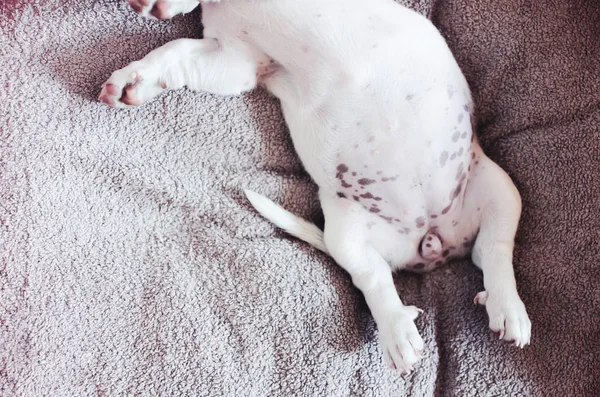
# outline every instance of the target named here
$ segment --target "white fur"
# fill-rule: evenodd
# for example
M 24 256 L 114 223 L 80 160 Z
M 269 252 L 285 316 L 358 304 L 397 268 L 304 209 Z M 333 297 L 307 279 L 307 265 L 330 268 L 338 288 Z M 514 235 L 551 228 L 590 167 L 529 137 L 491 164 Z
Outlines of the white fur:
M 472 135 L 471 120 L 472 104 L 468 85 L 443 38 L 426 18 L 389 0 L 277 0 L 225 0 L 203 4 L 204 40 L 179 39 L 153 51 L 143 59 L 115 72 L 105 84 L 99 98 L 114 107 L 142 104 L 164 90 L 183 87 L 234 96 L 262 84 L 280 100 L 296 149 L 307 171 L 319 186 L 319 195 L 326 221 L 324 233 L 255 192 L 245 192 L 257 211 L 280 227 L 331 255 L 352 277 L 354 284 L 362 291 L 378 325 L 385 361 L 402 372 L 411 370 L 420 357 L 424 344 L 414 323 L 420 309 L 402 304 L 392 280 L 392 269 L 429 270 L 445 262 L 447 258 L 467 255 L 473 246 L 472 260 L 483 270 L 485 291 L 478 294 L 475 301 L 486 306 L 492 330 L 521 347 L 529 343 L 531 323 L 517 291 L 512 264 L 514 239 L 521 209 L 520 196 L 507 174 L 487 158 Z M 144 15 L 164 18 L 193 9 L 194 0 L 129 0 L 135 10 Z

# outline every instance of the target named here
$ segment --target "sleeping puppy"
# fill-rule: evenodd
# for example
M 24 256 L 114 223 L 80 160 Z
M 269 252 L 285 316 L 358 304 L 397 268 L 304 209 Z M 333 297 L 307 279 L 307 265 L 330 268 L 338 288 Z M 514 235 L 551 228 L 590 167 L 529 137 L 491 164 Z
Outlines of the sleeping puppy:
M 392 270 L 403 269 L 424 272 L 442 266 L 448 259 L 472 255 L 472 260 L 484 273 L 484 290 L 475 296 L 475 302 L 486 306 L 491 329 L 521 348 L 530 342 L 531 323 L 517 291 L 512 262 L 514 239 L 521 211 L 520 196 L 508 175 L 484 154 L 473 133 L 471 121 L 473 106 L 468 84 L 441 35 L 426 18 L 390 0 L 253 0 L 203 1 L 204 39 L 176 39 L 113 74 L 101 89 L 100 100 L 113 107 L 137 106 L 167 90 L 185 87 L 225 95 L 236 95 L 262 85 L 280 100 L 295 147 L 308 173 L 319 186 L 319 196 L 326 222 L 324 232 L 254 192 L 245 192 L 257 211 L 280 227 L 332 256 L 351 276 L 354 284 L 362 291 L 378 327 L 385 362 L 402 373 L 411 371 L 422 355 L 424 344 L 414 322 L 420 310 L 402 303 L 393 284 Z M 197 0 L 128 0 L 135 11 L 147 17 L 163 19 L 193 10 L 198 4 Z

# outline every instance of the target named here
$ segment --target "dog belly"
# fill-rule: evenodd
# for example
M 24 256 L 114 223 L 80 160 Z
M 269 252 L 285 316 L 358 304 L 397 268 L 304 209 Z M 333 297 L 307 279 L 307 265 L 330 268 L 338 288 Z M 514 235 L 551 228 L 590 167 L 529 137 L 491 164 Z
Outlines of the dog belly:
M 478 221 L 470 214 L 471 210 L 462 207 L 472 163 L 477 160 L 469 137 L 461 142 L 452 142 L 452 137 L 446 146 L 438 145 L 445 137 L 440 137 L 437 147 L 429 146 L 427 138 L 413 136 L 412 143 L 407 145 L 407 139 L 388 140 L 385 134 L 375 134 L 364 138 L 347 142 L 337 155 L 334 188 L 338 195 L 361 205 L 365 211 L 365 226 L 369 229 L 373 243 L 392 265 L 418 271 L 428 271 L 445 263 L 448 259 L 465 256 L 469 251 L 477 230 Z M 395 252 L 394 240 L 391 235 L 414 244 L 416 255 L 406 263 L 406 256 Z M 433 236 L 440 241 L 440 246 L 433 256 L 426 257 L 423 252 L 430 243 L 423 241 L 426 236 Z M 395 257 L 404 259 L 396 264 Z

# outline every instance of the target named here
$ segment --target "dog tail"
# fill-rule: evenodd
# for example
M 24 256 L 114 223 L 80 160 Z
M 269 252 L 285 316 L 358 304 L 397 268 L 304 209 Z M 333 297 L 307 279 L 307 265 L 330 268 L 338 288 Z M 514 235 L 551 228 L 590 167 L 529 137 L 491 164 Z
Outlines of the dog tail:
M 264 217 L 286 232 L 310 244 L 325 253 L 329 254 L 324 242 L 323 231 L 319 229 L 316 225 L 291 213 L 264 196 L 249 190 L 244 190 L 246 196 L 255 209 Z

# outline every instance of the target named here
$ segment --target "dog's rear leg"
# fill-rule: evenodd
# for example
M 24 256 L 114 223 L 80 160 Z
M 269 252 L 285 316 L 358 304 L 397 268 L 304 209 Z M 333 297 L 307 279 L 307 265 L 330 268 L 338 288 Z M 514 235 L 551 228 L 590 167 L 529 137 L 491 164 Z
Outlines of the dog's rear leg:
M 522 347 L 530 343 L 531 324 L 524 305 L 519 296 L 517 291 L 512 262 L 515 236 L 521 211 L 521 201 L 519 193 L 509 177 L 502 169 L 483 154 L 480 148 L 476 146 L 472 165 L 473 169 L 465 197 L 465 209 L 472 213 L 480 213 L 480 228 L 472 253 L 473 262 L 483 271 L 485 290 L 475 296 L 475 302 L 486 306 L 489 317 L 489 325 L 492 330 L 500 333 L 500 339 L 514 342 L 516 346 Z
M 166 89 L 176 89 L 186 86 L 192 89 L 201 90 L 224 95 L 235 95 L 254 88 L 257 82 L 257 64 L 263 55 L 242 46 L 222 46 L 216 39 L 209 38 L 205 39 L 178 39 L 154 50 L 141 60 L 132 63 L 122 69 L 115 71 L 103 85 L 99 99 L 112 107 L 137 106 L 154 97 Z
M 380 342 L 386 362 L 392 367 L 401 372 L 410 372 L 416 362 L 420 359 L 424 344 L 414 322 L 420 310 L 413 306 L 404 306 L 398 295 L 392 277 L 391 267 L 369 242 L 367 232 L 368 212 L 359 204 L 333 194 L 321 192 L 320 197 L 326 221 L 324 235 L 326 245 L 332 257 L 351 275 L 354 285 L 361 290 L 376 322 L 380 333 Z M 411 255 L 407 244 L 407 259 Z M 402 244 L 401 235 L 397 244 Z

